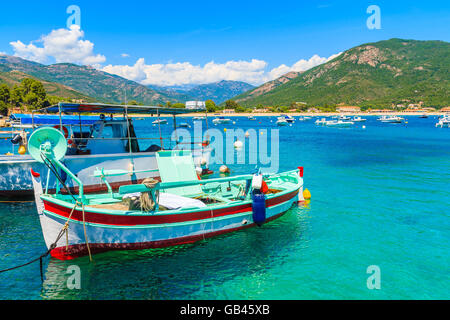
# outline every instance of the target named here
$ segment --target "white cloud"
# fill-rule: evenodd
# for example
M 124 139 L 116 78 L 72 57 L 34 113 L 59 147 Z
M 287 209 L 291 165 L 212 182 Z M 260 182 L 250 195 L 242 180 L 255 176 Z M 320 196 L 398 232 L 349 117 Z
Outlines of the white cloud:
M 212 61 L 202 66 L 184 62 L 161 64 L 146 64 L 144 58 L 140 58 L 133 66 L 125 65 L 108 65 L 101 69 L 106 72 L 118 75 L 131 80 L 147 85 L 151 84 L 155 85 L 168 86 L 186 84 L 196 84 L 209 83 L 224 80 L 230 80 L 243 81 L 257 85 L 277 78 L 291 71 L 304 71 L 328 61 L 339 55 L 339 54 L 326 58 L 315 55 L 308 60 L 300 60 L 290 67 L 284 64 L 270 70 L 266 70 L 268 65 L 266 61 L 255 59 L 248 61 L 230 61 L 223 63 L 216 63 Z
M 14 51 L 14 55 L 25 59 L 35 61 L 41 63 L 45 63 L 52 59 L 58 63 L 66 62 L 87 65 L 95 65 L 99 68 L 99 64 L 106 62 L 105 56 L 98 54 L 94 54 L 94 44 L 88 40 L 82 40 L 84 37 L 84 33 L 78 25 L 72 25 L 69 30 L 64 28 L 51 31 L 48 35 L 43 35 L 39 40 L 30 42 L 27 46 L 19 40 L 10 43 Z M 42 44 L 41 47 L 33 43 Z
M 54 30 L 35 41 L 25 44 L 19 40 L 10 43 L 16 56 L 41 63 L 59 63 L 66 62 L 89 65 L 106 72 L 118 75 L 145 85 L 151 84 L 165 86 L 189 84 L 200 84 L 228 80 L 242 81 L 257 85 L 277 78 L 291 71 L 304 71 L 333 59 L 336 55 L 327 58 L 314 55 L 307 60 L 302 59 L 290 66 L 283 64 L 271 69 L 266 61 L 255 59 L 248 61 L 228 61 L 223 63 L 209 62 L 203 65 L 194 65 L 189 62 L 171 62 L 164 64 L 146 64 L 144 58 L 138 59 L 134 65 L 102 65 L 106 60 L 105 55 L 94 54 L 94 44 L 88 40 L 84 40 L 84 32 L 76 25 L 72 25 L 69 30 L 65 28 Z M 131 56 L 127 53 L 122 53 L 120 57 L 127 58 Z

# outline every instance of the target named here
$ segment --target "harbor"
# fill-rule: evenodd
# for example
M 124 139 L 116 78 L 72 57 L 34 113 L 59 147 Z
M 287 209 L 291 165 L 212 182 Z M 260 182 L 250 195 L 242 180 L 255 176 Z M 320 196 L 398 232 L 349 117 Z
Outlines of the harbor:
M 0 276 L 7 291 L 1 291 L 2 298 L 29 299 L 85 299 L 92 296 L 98 299 L 116 299 L 120 297 L 115 290 L 116 286 L 133 288 L 138 281 L 141 290 L 127 290 L 127 298 L 136 299 L 147 297 L 154 299 L 209 299 L 212 295 L 219 299 L 265 299 L 274 297 L 312 299 L 382 299 L 389 298 L 408 299 L 414 287 L 414 297 L 445 297 L 446 287 L 439 279 L 438 269 L 445 275 L 444 260 L 448 247 L 443 237 L 447 218 L 445 214 L 449 197 L 446 186 L 449 176 L 445 169 L 450 163 L 449 144 L 449 130 L 436 128 L 434 116 L 424 119 L 414 116 L 406 117 L 408 124 L 387 124 L 368 116 L 366 122 L 346 128 L 326 128 L 315 125 L 313 121 L 295 121 L 294 125 L 280 128 L 280 173 L 299 166 L 299 158 L 304 169 L 305 184 L 313 196 L 311 202 L 305 206 L 293 206 L 281 217 L 264 225 L 172 247 L 111 251 L 92 255 L 93 264 L 87 254 L 74 260 L 64 261 L 53 258 L 44 262 L 42 289 L 39 268 L 36 264 Z M 8 266 L 20 263 L 45 251 L 45 244 L 35 204 L 31 202 L 1 203 L 2 224 L 7 230 L 8 237 L 2 237 L 2 266 Z M 384 266 L 404 286 L 394 286 L 382 291 L 362 291 L 358 289 L 365 278 L 365 270 L 358 271 L 361 265 L 384 260 Z M 74 291 L 65 287 L 66 269 L 75 262 L 84 274 L 90 273 L 82 282 L 84 290 Z M 265 117 L 256 122 L 244 117 L 238 117 L 233 119 L 243 130 L 277 128 L 274 117 Z M 134 122 L 137 136 L 151 135 L 155 128 L 147 125 L 154 120 L 148 119 Z M 232 176 L 245 175 L 253 170 L 254 165 L 229 165 Z M 418 289 L 408 280 L 412 277 L 419 278 L 432 271 L 434 275 Z M 212 124 L 213 117 L 208 116 L 209 126 L 231 129 L 231 124 Z M 212 179 L 220 178 L 219 163 L 210 167 L 213 172 Z M 433 268 L 428 271 L 418 267 L 425 261 L 431 261 Z M 342 285 L 350 286 L 345 292 L 333 289 Z M 113 277 L 116 272 L 128 274 L 126 278 Z M 350 249 L 364 254 L 347 256 Z M 312 289 L 318 282 L 322 288 L 320 292 Z M 335 275 L 330 282 L 330 264 Z M 23 274 L 27 275 L 28 282 L 20 280 Z M 303 283 L 301 292 L 295 283 Z M 194 119 L 184 118 L 187 123 L 193 123 Z M 404 259 L 410 261 L 405 270 Z M 242 150 L 249 157 L 249 148 Z M 291 154 L 294 145 L 298 152 Z M 28 232 L 21 232 L 26 225 Z M 170 120 L 165 129 L 170 129 Z M 414 183 L 414 189 L 407 188 Z

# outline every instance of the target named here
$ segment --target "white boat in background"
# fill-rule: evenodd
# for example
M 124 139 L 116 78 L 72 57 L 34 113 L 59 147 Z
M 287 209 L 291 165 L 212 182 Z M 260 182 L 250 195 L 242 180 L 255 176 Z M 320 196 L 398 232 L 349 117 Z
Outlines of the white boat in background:
M 287 126 L 289 124 L 287 120 L 283 117 L 278 117 L 277 120 L 276 124 L 279 126 Z
M 169 122 L 165 119 L 158 119 L 154 121 L 153 120 L 152 124 L 166 124 Z
M 180 123 L 179 127 L 182 128 L 191 128 L 191 127 L 188 123 L 182 122 L 184 123 Z
M 404 120 L 405 119 L 398 116 L 387 116 L 385 115 L 378 119 L 380 121 L 384 123 L 402 123 Z
M 253 116 L 248 116 L 248 120 L 252 120 L 253 121 L 257 119 Z
M 202 116 L 195 116 L 197 117 L 193 117 L 193 121 L 201 121 L 206 120 L 206 117 Z
M 346 116 L 342 115 L 338 117 L 338 120 L 345 121 L 349 121 L 352 119 L 348 116 Z
M 450 126 L 450 114 L 447 114 L 445 115 L 438 119 L 440 120 L 434 125 L 437 127 L 443 128 L 445 127 L 449 128 Z
M 325 118 L 321 118 L 323 119 L 319 119 L 315 121 L 315 124 L 318 125 L 325 125 L 327 123 L 327 119 Z
M 354 122 L 350 121 L 336 120 L 329 120 L 331 121 L 326 121 L 325 124 L 326 126 L 335 127 L 346 127 L 354 125 Z
M 292 116 L 283 114 L 281 114 L 279 118 L 283 118 L 285 119 L 287 123 L 294 123 L 295 121 L 295 120 Z
M 419 115 L 419 118 L 428 118 L 428 115 L 426 114 L 423 114 Z
M 364 119 L 358 116 L 354 116 L 356 117 L 352 117 L 354 118 L 350 120 L 353 122 L 364 122 L 367 120 L 365 119 Z
M 220 117 L 216 118 L 212 121 L 214 125 L 215 124 L 228 124 L 232 122 L 231 119 L 223 117 L 224 116 L 218 116 Z

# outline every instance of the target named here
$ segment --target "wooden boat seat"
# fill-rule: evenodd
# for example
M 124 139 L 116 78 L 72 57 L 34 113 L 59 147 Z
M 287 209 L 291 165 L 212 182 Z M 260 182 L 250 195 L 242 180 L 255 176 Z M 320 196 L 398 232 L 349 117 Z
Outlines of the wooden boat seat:
M 156 153 L 156 157 L 159 171 L 162 182 L 181 182 L 198 180 L 198 178 L 192 156 L 191 152 L 186 150 L 174 150 L 170 151 L 161 151 Z M 181 196 L 200 196 L 204 194 L 200 185 L 190 185 L 181 187 L 168 189 L 165 192 Z

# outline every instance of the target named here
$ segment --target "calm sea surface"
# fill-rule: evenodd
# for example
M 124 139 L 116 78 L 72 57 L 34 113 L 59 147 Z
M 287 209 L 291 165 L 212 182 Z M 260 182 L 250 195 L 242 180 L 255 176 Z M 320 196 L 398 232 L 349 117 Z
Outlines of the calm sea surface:
M 281 218 L 262 227 L 237 232 L 193 244 L 164 249 L 107 253 L 94 256 L 93 264 L 86 258 L 65 262 L 47 258 L 44 264 L 44 283 L 40 280 L 39 262 L 9 273 L 0 274 L 0 299 L 449 299 L 450 231 L 450 129 L 435 128 L 436 118 L 407 117 L 408 124 L 383 124 L 368 116 L 368 121 L 345 129 L 316 126 L 312 120 L 280 128 L 280 172 L 304 166 L 305 186 L 311 191 L 312 200 L 308 207 L 294 207 Z M 34 203 L 0 203 L 0 269 L 28 261 L 46 251 Z M 277 129 L 274 118 L 264 117 L 254 121 L 236 117 L 236 128 Z M 81 290 L 69 290 L 66 284 L 69 274 L 65 273 L 71 264 L 81 267 Z M 367 267 L 377 265 L 381 271 L 381 290 L 367 289 Z M 138 136 L 158 132 L 147 119 L 135 123 Z M 230 165 L 233 174 L 248 173 L 255 165 Z M 1 141 L 1 153 L 8 151 L 9 141 Z M 209 125 L 222 131 L 232 125 Z M 163 127 L 169 132 L 171 125 Z M 192 124 L 192 119 L 182 120 Z M 217 172 L 219 164 L 212 167 Z

